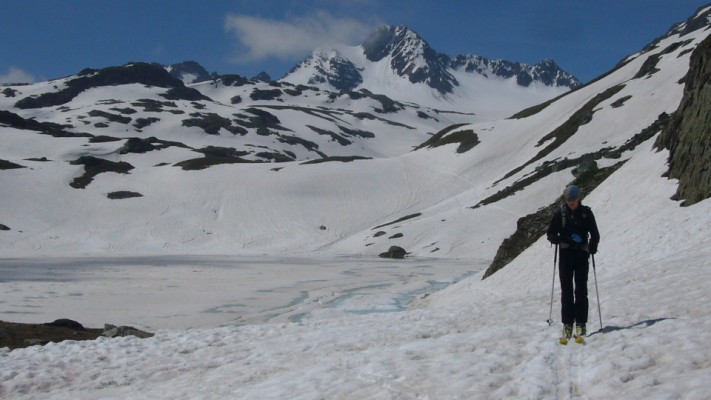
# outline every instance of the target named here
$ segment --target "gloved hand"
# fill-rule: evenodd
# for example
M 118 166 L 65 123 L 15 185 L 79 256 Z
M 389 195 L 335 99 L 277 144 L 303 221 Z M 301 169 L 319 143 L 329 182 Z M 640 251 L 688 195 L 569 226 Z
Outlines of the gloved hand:
M 558 245 L 560 242 L 560 237 L 558 236 L 548 236 L 548 241 L 553 244 L 556 245 Z
M 597 244 L 589 244 L 588 248 L 591 255 L 593 255 L 597 253 Z

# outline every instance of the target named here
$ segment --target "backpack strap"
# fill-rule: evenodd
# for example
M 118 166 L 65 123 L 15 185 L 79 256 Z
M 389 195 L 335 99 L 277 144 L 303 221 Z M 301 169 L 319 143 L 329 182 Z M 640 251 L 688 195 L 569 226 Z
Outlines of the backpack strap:
M 562 219 L 561 230 L 565 228 L 567 219 L 567 211 L 566 213 L 567 208 L 565 205 L 561 205 L 561 213 Z
M 582 206 L 581 204 L 582 210 L 582 218 L 586 220 L 587 218 L 588 213 L 590 210 L 590 208 L 586 206 Z

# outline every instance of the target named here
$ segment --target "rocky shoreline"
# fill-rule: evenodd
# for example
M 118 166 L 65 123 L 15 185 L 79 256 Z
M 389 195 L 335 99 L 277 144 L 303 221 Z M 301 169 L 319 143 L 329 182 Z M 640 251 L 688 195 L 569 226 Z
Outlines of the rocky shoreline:
M 103 329 L 97 328 L 85 328 L 78 322 L 66 319 L 61 319 L 48 323 L 19 323 L 0 321 L 0 348 L 7 348 L 11 350 L 38 345 L 43 345 L 54 342 L 55 343 L 67 340 L 94 340 L 100 337 L 135 336 L 143 338 L 154 336 L 153 334 L 130 327 L 123 326 L 119 327 L 107 324 Z

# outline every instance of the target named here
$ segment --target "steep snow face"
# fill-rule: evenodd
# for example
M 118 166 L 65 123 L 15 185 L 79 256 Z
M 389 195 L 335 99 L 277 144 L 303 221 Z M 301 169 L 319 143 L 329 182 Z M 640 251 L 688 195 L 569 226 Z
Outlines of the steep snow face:
M 395 75 L 405 77 L 412 83 L 423 83 L 441 93 L 450 93 L 457 84 L 453 76 L 447 71 L 447 63 L 448 57 L 436 53 L 423 38 L 413 31 L 401 25 L 396 27 L 384 26 L 375 31 L 361 46 L 367 59 L 372 62 L 378 62 L 390 56 L 390 65 Z

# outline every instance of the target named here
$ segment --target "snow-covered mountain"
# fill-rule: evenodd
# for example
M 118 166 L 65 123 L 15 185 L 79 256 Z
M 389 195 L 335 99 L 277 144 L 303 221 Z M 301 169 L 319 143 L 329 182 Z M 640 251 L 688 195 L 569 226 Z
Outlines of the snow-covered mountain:
M 133 63 L 124 66 L 85 70 L 74 76 L 31 85 L 6 87 L 0 97 L 1 108 L 24 119 L 55 124 L 65 135 L 102 136 L 104 141 L 121 142 L 129 139 L 145 142 L 165 141 L 180 142 L 183 147 L 199 150 L 209 146 L 234 155 L 234 161 L 262 162 L 319 159 L 331 156 L 383 157 L 397 155 L 408 151 L 444 127 L 468 120 L 469 115 L 396 102 L 384 96 L 365 91 L 338 93 L 277 82 L 251 81 L 237 75 L 226 75 L 187 86 L 157 64 Z
M 178 249 L 188 252 L 266 252 L 321 251 L 350 254 L 376 254 L 396 243 L 416 255 L 463 257 L 474 254 L 494 258 L 488 245 L 500 243 L 515 232 L 518 219 L 555 203 L 560 188 L 577 177 L 588 191 L 639 151 L 640 146 L 665 128 L 679 105 L 691 53 L 705 35 L 707 25 L 687 22 L 639 53 L 630 56 L 617 69 L 589 85 L 509 119 L 462 125 L 469 116 L 456 114 L 457 125 L 436 110 L 400 103 L 367 91 L 337 93 L 283 83 L 252 82 L 234 75 L 188 87 L 159 67 L 145 63 L 85 71 L 73 77 L 31 85 L 6 87 L 0 100 L 5 139 L 2 146 L 4 215 L 0 221 L 7 228 L 2 243 L 7 252 L 59 251 L 130 251 L 159 252 Z M 246 165 L 255 160 L 285 162 L 278 164 Z M 122 215 L 142 215 L 138 220 L 123 220 Z M 87 227 L 91 225 L 92 239 L 85 242 Z M 326 163 L 301 165 L 307 159 Z M 502 259 L 515 257 L 506 249 Z M 72 199 L 54 204 L 53 199 Z
M 0 108 L 21 118 L 60 126 L 64 136 L 79 135 L 99 136 L 104 143 L 116 143 L 128 140 L 131 146 L 142 143 L 142 149 L 179 145 L 211 158 L 215 162 L 274 162 L 315 160 L 330 157 L 390 157 L 408 152 L 439 131 L 454 124 L 497 119 L 564 93 L 569 88 L 552 81 L 537 81 L 529 87 L 510 84 L 511 79 L 531 81 L 528 75 L 520 73 L 528 67 L 511 64 L 509 68 L 481 59 L 457 60 L 459 70 L 467 71 L 476 63 L 478 73 L 463 72 L 462 82 L 477 81 L 472 85 L 461 88 L 448 99 L 432 95 L 433 71 L 424 79 L 418 78 L 424 70 L 411 67 L 418 54 L 403 47 L 405 42 L 419 43 L 420 47 L 410 46 L 434 59 L 447 59 L 433 52 L 419 36 L 403 27 L 389 28 L 384 27 L 366 41 L 370 45 L 349 49 L 376 61 L 370 61 L 368 84 L 358 88 L 347 82 L 362 78 L 361 71 L 350 68 L 353 62 L 336 57 L 327 59 L 333 74 L 321 78 L 326 84 L 314 84 L 314 77 L 307 85 L 293 82 L 295 74 L 276 82 L 264 72 L 250 80 L 238 75 L 220 75 L 208 72 L 197 62 L 187 61 L 167 66 L 152 63 L 133 63 L 122 66 L 83 70 L 76 75 L 37 84 L 6 87 L 0 97 Z M 377 74 L 374 65 L 389 61 L 404 75 Z M 388 32 L 409 38 L 376 43 L 377 36 Z M 450 77 L 457 75 L 456 69 L 440 69 L 440 73 Z M 409 53 L 393 59 L 394 52 Z M 509 80 L 501 78 L 503 69 Z M 400 48 L 390 49 L 397 43 Z
M 425 39 L 405 26 L 391 26 L 385 25 L 373 32 L 360 46 L 335 46 L 317 49 L 284 77 L 282 81 L 340 91 L 364 89 L 385 94 L 396 100 L 405 101 L 414 97 L 428 105 L 454 103 L 459 110 L 467 109 L 476 113 L 484 106 L 485 98 L 470 97 L 483 92 L 484 96 L 505 93 L 504 97 L 498 99 L 501 103 L 518 104 L 517 97 L 531 95 L 540 91 L 551 95 L 579 87 L 580 83 L 575 77 L 559 68 L 553 60 L 545 60 L 535 65 L 524 64 L 502 60 L 490 60 L 480 56 L 468 55 L 449 56 L 432 49 Z
M 1 243 L 6 254 L 54 252 L 181 252 L 260 253 L 323 252 L 331 254 L 377 254 L 396 244 L 419 256 L 493 258 L 501 242 L 515 232 L 518 220 L 556 202 L 561 188 L 577 177 L 586 191 L 620 168 L 664 128 L 680 103 L 691 54 L 705 36 L 707 24 L 682 35 L 674 31 L 595 82 L 508 119 L 464 124 L 477 118 L 399 102 L 365 90 L 338 93 L 285 83 L 251 82 L 239 76 L 223 76 L 218 80 L 188 86 L 148 63 L 84 71 L 77 76 L 32 85 L 6 87 L 1 98 L 4 137 L 1 158 L 6 169 L 0 176 L 4 190 L 0 223 L 8 227 Z M 500 258 L 514 257 L 516 250 L 506 250 Z M 260 160 L 284 163 L 248 163 Z
M 149 153 L 121 152 L 130 139 L 113 141 L 61 125 L 62 112 L 72 122 L 79 102 L 24 110 L 3 99 L 0 156 L 0 243 L 4 257 L 29 257 L 29 261 L 3 260 L 3 313 L 13 319 L 31 318 L 44 310 L 39 304 L 62 302 L 81 316 L 82 297 L 95 299 L 106 314 L 132 308 L 143 312 L 146 287 L 165 294 L 175 282 L 156 270 L 188 276 L 190 288 L 165 301 L 157 325 L 184 310 L 188 293 L 216 299 L 215 307 L 203 312 L 239 318 L 230 311 L 241 306 L 213 292 L 241 267 L 232 261 L 246 254 L 281 256 L 295 254 L 332 257 L 328 270 L 357 276 L 341 268 L 350 261 L 339 255 L 374 255 L 394 244 L 406 248 L 413 258 L 437 264 L 440 257 L 475 262 L 499 259 L 504 266 L 484 281 L 480 272 L 419 300 L 408 311 L 330 318 L 303 310 L 316 303 L 332 308 L 344 298 L 329 287 L 283 300 L 283 307 L 269 307 L 264 313 L 307 313 L 299 322 L 244 325 L 226 319 L 224 327 L 181 331 L 160 330 L 154 338 L 72 342 L 12 351 L 0 349 L 0 395 L 16 399 L 105 398 L 441 398 L 464 399 L 517 398 L 708 398 L 711 314 L 708 308 L 711 206 L 709 103 L 711 96 L 711 4 L 591 84 L 506 119 L 453 125 L 434 134 L 414 151 L 374 159 L 308 164 L 299 162 L 217 165 L 187 172 L 178 166 L 193 150 L 167 141 L 175 131 L 178 141 L 188 135 L 169 129 Z M 602 236 L 595 273 L 590 278 L 590 331 L 603 324 L 585 346 L 560 347 L 556 342 L 558 328 L 545 325 L 551 293 L 551 271 L 556 285 L 553 251 L 540 232 L 565 185 L 573 180 L 584 188 L 584 203 L 593 208 Z M 215 268 L 199 268 L 190 258 L 177 267 L 173 258 L 150 268 L 120 268 L 106 255 L 179 254 L 226 254 Z M 161 97 L 172 89 L 133 84 L 110 91 L 142 91 L 167 110 L 179 111 L 191 101 L 207 105 L 205 100 L 169 100 Z M 42 87 L 6 87 L 4 96 L 61 91 L 74 85 L 60 80 Z M 309 262 L 291 265 L 287 263 L 273 273 L 279 288 L 293 284 L 295 269 L 313 267 Z M 113 280 L 96 286 L 95 263 L 115 270 Z M 108 304 L 102 301 L 128 285 L 139 295 Z M 90 89 L 78 93 L 93 107 L 108 92 Z M 251 278 L 258 282 L 275 267 L 258 264 Z M 60 258 L 44 264 L 45 257 L 88 254 L 98 258 Z M 422 277 L 414 272 L 404 285 Z M 79 178 L 85 189 L 70 186 Z

